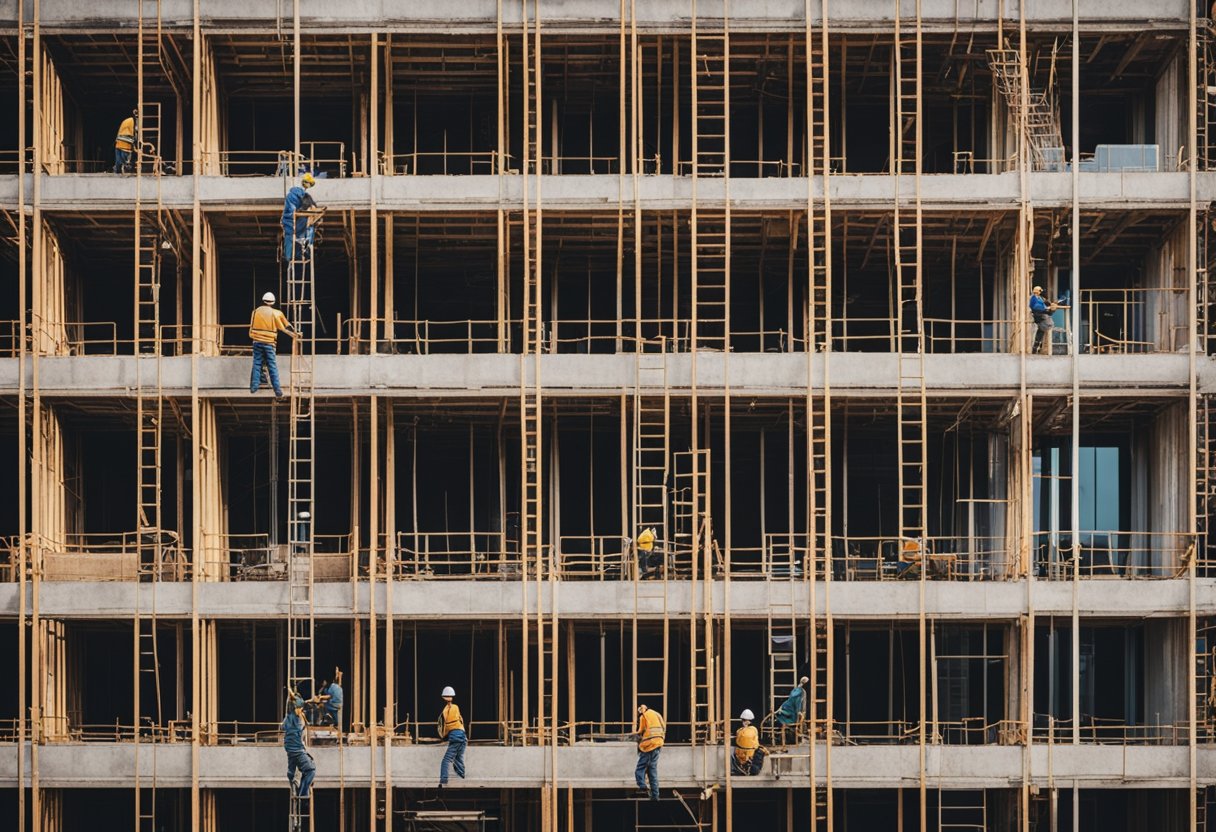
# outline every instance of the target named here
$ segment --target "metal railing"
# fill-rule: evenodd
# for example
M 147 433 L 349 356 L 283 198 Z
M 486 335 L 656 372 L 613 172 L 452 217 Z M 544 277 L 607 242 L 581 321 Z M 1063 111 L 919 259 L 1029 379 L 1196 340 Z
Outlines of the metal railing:
M 1141 745 L 1184 746 L 1189 743 L 1189 722 L 1184 720 L 1174 721 L 1162 721 L 1157 718 L 1143 724 L 1130 723 L 1126 720 L 1096 717 L 1089 714 L 1081 714 L 1080 739 L 1082 743 L 1113 745 Z M 1071 742 L 1073 719 L 1055 717 L 1049 714 L 1034 713 L 1034 740 L 1062 743 Z
M 1075 573 L 1086 578 L 1124 578 L 1157 579 L 1177 577 L 1185 569 L 1195 537 L 1186 532 L 1083 530 L 1079 534 L 1079 546 L 1074 546 L 1069 532 L 1036 532 L 1032 541 L 1035 574 L 1039 577 L 1054 580 L 1069 580 Z
M 1125 288 L 1121 289 L 1081 289 L 1080 294 L 1084 339 L 1082 351 L 1099 354 L 1115 354 L 1173 352 L 1186 348 L 1189 336 L 1189 307 L 1187 301 L 1188 291 L 1184 288 Z
M 345 141 L 306 141 L 301 143 L 301 150 L 298 155 L 289 150 L 237 150 L 205 151 L 204 156 L 208 163 L 218 163 L 220 175 L 233 177 L 250 176 L 272 176 L 293 178 L 305 171 L 343 178 L 347 177 L 352 169 L 357 169 L 354 158 L 347 159 Z
M 221 545 L 207 550 L 207 562 L 222 564 L 220 574 L 207 573 L 209 578 L 236 581 L 278 581 L 287 579 L 288 543 L 271 544 L 267 533 L 252 534 L 229 534 L 220 536 Z M 352 536 L 348 534 L 318 534 L 313 536 L 313 579 L 317 582 L 343 582 L 351 580 L 355 572 L 355 554 L 352 550 Z M 214 571 L 209 564 L 206 569 Z
M 69 533 L 62 542 L 44 541 L 42 555 L 42 578 L 47 581 L 68 580 L 130 581 L 141 580 L 182 581 L 190 578 L 190 558 L 187 550 L 183 548 L 177 532 L 170 530 L 147 530 L 117 534 L 95 533 Z

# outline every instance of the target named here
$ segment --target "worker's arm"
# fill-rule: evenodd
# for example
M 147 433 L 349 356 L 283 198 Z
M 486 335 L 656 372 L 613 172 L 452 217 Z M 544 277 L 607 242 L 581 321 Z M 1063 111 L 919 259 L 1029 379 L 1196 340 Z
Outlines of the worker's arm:
M 298 332 L 292 328 L 285 315 L 280 311 L 276 311 L 276 327 L 294 339 L 298 337 Z

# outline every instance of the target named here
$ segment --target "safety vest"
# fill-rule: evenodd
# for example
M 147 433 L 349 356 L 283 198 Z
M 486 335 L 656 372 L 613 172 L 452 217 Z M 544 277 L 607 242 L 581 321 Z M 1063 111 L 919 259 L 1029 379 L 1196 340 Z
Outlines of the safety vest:
M 133 117 L 128 117 L 121 122 L 115 142 L 115 147 L 120 150 L 127 151 L 132 151 L 134 147 L 135 137 L 135 125 Z
M 740 764 L 748 762 L 752 759 L 759 745 L 758 732 L 754 726 L 748 725 L 738 728 L 735 739 L 735 758 Z
M 662 716 L 655 709 L 649 709 L 639 715 L 637 733 L 639 735 L 638 750 L 643 753 L 655 750 L 663 746 L 665 733 L 665 722 Z
M 282 312 L 269 306 L 264 305 L 255 309 L 251 317 L 249 335 L 252 341 L 272 345 L 276 343 L 278 331 L 287 329 L 286 318 Z
M 453 703 L 448 703 L 444 708 L 438 721 L 440 738 L 446 738 L 449 733 L 454 730 L 464 730 L 464 723 L 458 706 Z

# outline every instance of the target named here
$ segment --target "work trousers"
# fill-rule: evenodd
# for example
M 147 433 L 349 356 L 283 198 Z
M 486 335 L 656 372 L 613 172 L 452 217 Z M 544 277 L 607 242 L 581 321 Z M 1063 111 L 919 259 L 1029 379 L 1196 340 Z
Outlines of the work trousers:
M 731 760 L 732 770 L 735 774 L 746 776 L 754 776 L 759 774 L 762 768 L 764 759 L 767 755 L 765 750 L 761 748 L 755 750 L 752 757 L 745 762 L 740 762 L 736 757 L 732 756 Z
M 113 172 L 117 174 L 123 173 L 129 168 L 132 159 L 133 151 L 125 150 L 115 147 L 115 163 Z
M 456 729 L 449 732 L 447 736 L 448 746 L 441 763 L 440 772 L 440 785 L 446 785 L 449 778 L 449 766 L 454 767 L 456 775 L 462 779 L 465 779 L 464 755 L 467 744 L 467 737 L 464 731 L 460 729 Z
M 289 783 L 294 785 L 297 768 L 301 775 L 298 791 L 299 796 L 303 798 L 308 797 L 309 791 L 315 776 L 315 764 L 311 755 L 304 751 L 287 751 Z
M 635 778 L 637 786 L 640 790 L 648 790 L 651 800 L 659 800 L 658 762 L 661 747 L 651 751 L 639 753 L 637 766 L 635 772 Z M 649 790 L 646 784 L 647 778 L 649 782 Z
M 295 245 L 307 246 L 312 244 L 315 233 L 315 227 L 308 224 L 307 217 L 293 218 L 292 220 L 282 219 L 281 223 L 283 231 L 284 249 L 283 254 L 285 262 L 290 263 L 293 258 L 300 258 L 304 257 L 304 252 L 296 250 Z
M 1032 352 L 1037 353 L 1039 352 L 1045 336 L 1048 344 L 1048 353 L 1050 354 L 1052 348 L 1051 345 L 1052 338 L 1051 334 L 1054 328 L 1054 322 L 1050 314 L 1041 312 L 1033 314 L 1036 332 L 1033 344 Z
M 260 387 L 263 363 L 268 370 L 271 384 L 277 396 L 283 395 L 277 366 L 276 351 L 274 344 L 253 342 L 253 362 L 250 385 L 250 393 L 257 393 Z

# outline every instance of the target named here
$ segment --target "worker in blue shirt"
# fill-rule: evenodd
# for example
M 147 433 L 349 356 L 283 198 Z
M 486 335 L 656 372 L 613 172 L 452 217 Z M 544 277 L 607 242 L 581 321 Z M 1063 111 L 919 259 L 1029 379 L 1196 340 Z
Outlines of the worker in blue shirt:
M 315 762 L 305 749 L 303 734 L 307 723 L 304 714 L 304 702 L 300 697 L 292 695 L 288 711 L 281 725 L 284 736 L 284 747 L 288 760 L 288 776 L 290 787 L 301 799 L 309 798 L 309 790 L 315 776 Z M 302 776 L 298 786 L 295 781 L 297 768 Z
M 315 201 L 307 191 L 315 185 L 315 179 L 311 173 L 304 173 L 299 184 L 289 190 L 285 199 L 281 221 L 283 229 L 284 252 L 284 261 L 289 262 L 293 259 L 296 244 L 312 245 L 313 227 L 306 217 L 296 217 L 297 212 L 310 210 L 316 207 Z
M 341 686 L 342 673 L 340 668 L 335 668 L 333 682 L 323 681 L 319 688 L 320 692 L 316 699 L 321 709 L 320 717 L 318 724 L 330 724 L 341 730 L 341 712 L 343 704 L 343 690 Z
M 1046 338 L 1046 350 L 1050 355 L 1052 340 L 1051 334 L 1054 327 L 1054 323 L 1051 314 L 1058 306 L 1054 303 L 1050 303 L 1043 298 L 1043 287 L 1034 285 L 1029 305 L 1036 328 L 1036 332 L 1033 344 L 1032 353 L 1038 353 Z

